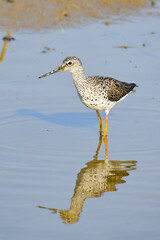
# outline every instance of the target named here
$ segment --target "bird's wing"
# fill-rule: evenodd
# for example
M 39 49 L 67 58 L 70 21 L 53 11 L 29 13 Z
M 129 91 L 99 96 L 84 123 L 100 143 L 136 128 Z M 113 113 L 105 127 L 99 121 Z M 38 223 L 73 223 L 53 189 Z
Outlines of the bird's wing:
M 121 82 L 113 78 L 106 78 L 103 82 L 105 86 L 106 84 L 107 90 L 107 95 L 109 100 L 112 101 L 118 101 L 130 92 L 131 92 L 136 85 L 137 84 L 131 83 Z

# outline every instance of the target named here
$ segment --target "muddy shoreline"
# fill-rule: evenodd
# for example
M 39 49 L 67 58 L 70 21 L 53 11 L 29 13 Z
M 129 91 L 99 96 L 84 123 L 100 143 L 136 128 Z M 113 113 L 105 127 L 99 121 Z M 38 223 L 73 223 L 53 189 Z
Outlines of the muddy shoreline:
M 142 9 L 147 8 L 151 10 L 156 7 L 156 1 L 146 0 L 116 0 L 113 2 L 106 0 L 101 1 L 99 0 L 92 0 L 87 1 L 87 3 L 83 0 L 79 1 L 75 0 L 65 0 L 61 1 L 55 0 L 45 0 L 47 1 L 39 0 L 32 1 L 30 0 L 17 0 L 13 1 L 0 1 L 0 30 L 5 31 L 9 31 L 34 30 L 39 31 L 43 29 L 53 29 L 61 27 L 65 28 L 75 26 L 79 24 L 87 24 L 94 21 L 98 19 L 104 19 L 107 25 L 113 22 L 132 14 L 140 14 Z

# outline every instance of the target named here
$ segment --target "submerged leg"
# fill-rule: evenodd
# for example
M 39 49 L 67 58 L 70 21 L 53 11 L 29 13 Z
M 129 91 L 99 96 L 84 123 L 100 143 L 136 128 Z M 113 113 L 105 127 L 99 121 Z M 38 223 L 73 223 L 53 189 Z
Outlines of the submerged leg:
M 96 110 L 96 111 L 99 121 L 100 133 L 102 132 L 103 122 L 101 118 L 98 110 Z
M 108 143 L 107 136 L 104 137 L 105 148 L 106 160 L 108 160 Z
M 96 154 L 93 156 L 95 161 L 97 161 L 97 159 L 99 152 L 102 142 L 102 132 L 100 132 L 99 139 L 98 148 L 97 146 Z
M 106 137 L 108 129 L 108 114 L 106 114 L 106 124 L 104 130 L 104 137 Z

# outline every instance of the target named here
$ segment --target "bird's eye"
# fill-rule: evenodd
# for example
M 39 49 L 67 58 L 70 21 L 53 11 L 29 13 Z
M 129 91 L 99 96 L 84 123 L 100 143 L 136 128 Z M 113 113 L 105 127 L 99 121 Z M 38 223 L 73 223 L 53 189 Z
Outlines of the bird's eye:
M 71 60 L 69 63 L 68 61 L 68 65 L 72 65 L 72 64 Z

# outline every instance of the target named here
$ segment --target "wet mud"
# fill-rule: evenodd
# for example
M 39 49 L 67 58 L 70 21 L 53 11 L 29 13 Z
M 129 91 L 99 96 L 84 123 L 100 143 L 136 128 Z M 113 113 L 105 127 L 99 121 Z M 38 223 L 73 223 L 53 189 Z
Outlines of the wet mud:
M 83 0 L 79 1 L 75 0 L 45 0 L 47 1 L 39 0 L 33 0 L 35 1 L 27 0 L 16 0 L 12 1 L 0 1 L 0 30 L 4 31 L 15 31 L 24 29 L 31 30 L 53 29 L 59 27 L 70 27 L 74 26 L 78 24 L 86 24 L 92 22 L 96 19 L 104 19 L 104 24 L 107 25 L 127 16 L 133 13 L 135 14 L 139 13 L 141 9 L 148 8 L 156 8 L 156 2 L 148 0 L 117 0 L 113 1 L 105 0 L 102 1 L 98 0 L 91 0 L 87 1 L 87 2 Z

